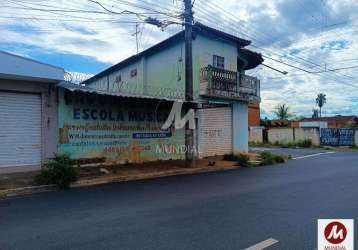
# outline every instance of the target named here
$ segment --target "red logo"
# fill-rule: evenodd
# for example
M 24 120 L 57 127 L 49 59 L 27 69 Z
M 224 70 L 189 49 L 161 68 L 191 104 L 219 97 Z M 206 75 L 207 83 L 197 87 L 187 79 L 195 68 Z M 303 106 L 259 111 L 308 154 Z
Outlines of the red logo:
M 343 242 L 346 238 L 347 234 L 347 230 L 345 226 L 341 223 L 336 221 L 328 224 L 325 228 L 324 233 L 326 240 L 332 244 L 339 244 Z

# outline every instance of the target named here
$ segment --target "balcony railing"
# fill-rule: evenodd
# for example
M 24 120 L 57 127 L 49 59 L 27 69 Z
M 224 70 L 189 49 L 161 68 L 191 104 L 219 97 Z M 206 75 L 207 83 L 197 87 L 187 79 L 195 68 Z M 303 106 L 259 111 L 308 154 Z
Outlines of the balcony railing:
M 257 78 L 245 75 L 242 75 L 237 72 L 233 71 L 225 70 L 209 66 L 201 69 L 201 73 L 200 88 L 200 94 L 207 97 L 218 98 L 234 99 L 250 101 L 260 101 L 260 82 Z

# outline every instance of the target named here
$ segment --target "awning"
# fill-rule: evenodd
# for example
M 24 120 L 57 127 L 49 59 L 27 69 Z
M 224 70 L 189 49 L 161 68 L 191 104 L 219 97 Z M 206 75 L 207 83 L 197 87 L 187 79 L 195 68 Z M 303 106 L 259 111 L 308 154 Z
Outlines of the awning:
M 254 68 L 260 65 L 264 60 L 261 54 L 247 49 L 240 49 L 240 50 L 246 59 L 247 59 L 248 63 L 245 68 L 245 70 L 249 70 Z
M 73 92 L 91 93 L 94 94 L 112 96 L 128 98 L 145 99 L 159 100 L 172 101 L 184 101 L 184 99 L 179 97 L 170 97 L 156 96 L 137 94 L 131 93 L 117 92 L 113 92 L 100 90 L 86 86 L 63 81 L 57 85 L 58 87 L 66 89 Z M 197 101 L 193 101 L 193 103 L 197 103 Z

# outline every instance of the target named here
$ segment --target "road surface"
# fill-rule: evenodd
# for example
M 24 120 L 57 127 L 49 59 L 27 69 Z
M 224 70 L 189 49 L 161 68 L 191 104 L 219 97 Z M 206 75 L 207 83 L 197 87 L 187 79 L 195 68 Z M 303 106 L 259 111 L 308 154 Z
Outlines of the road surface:
M 26 250 L 57 249 L 156 249 L 244 249 L 268 239 L 274 239 L 279 241 L 266 249 L 311 250 L 317 248 L 317 218 L 358 218 L 358 152 L 338 152 L 333 154 L 328 154 L 296 160 L 280 165 L 236 170 L 223 172 L 164 178 L 45 193 L 10 199 L 0 201 L 0 249 L 22 249 Z

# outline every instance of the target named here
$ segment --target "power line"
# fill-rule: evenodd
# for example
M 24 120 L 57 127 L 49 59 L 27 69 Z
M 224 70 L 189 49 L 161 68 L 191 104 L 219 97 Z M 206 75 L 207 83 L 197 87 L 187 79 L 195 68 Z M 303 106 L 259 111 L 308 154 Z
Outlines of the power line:
M 297 56 L 287 55 L 291 57 L 296 57 L 300 60 L 302 60 L 310 64 L 310 65 L 314 65 L 315 68 L 317 66 L 322 68 L 323 66 L 308 60 L 303 58 L 301 58 Z M 253 45 L 251 45 L 251 46 L 264 50 L 269 51 L 268 49 Z M 288 57 L 288 59 L 287 56 L 280 55 L 280 57 L 286 57 L 287 59 L 292 60 L 294 60 Z M 233 18 L 237 18 L 235 16 L 230 13 L 226 11 L 224 12 L 231 14 L 232 17 L 233 15 Z M 247 36 L 253 40 L 258 40 L 255 38 L 251 38 L 253 37 Z M 353 78 L 351 76 L 343 75 L 344 76 L 349 78 Z M 300 63 L 301 64 L 303 63 L 296 60 L 293 61 Z M 223 9 L 221 8 L 217 6 L 218 8 L 219 9 Z M 272 54 L 276 54 L 278 53 L 274 53 Z M 272 53 L 272 51 L 269 52 Z M 339 73 L 334 73 L 337 74 Z M 340 75 L 342 75 L 341 73 Z
M 317 66 L 321 67 L 322 66 L 315 63 L 313 63 L 303 58 L 297 57 L 301 60 L 306 61 L 308 61 L 306 62 L 310 64 L 310 68 L 317 67 Z M 310 72 L 310 71 L 300 68 L 296 66 L 290 65 L 291 66 L 292 66 L 300 70 L 306 71 L 307 73 Z M 251 46 L 259 48 L 262 50 L 266 50 L 268 49 L 264 49 L 264 48 L 253 45 Z M 289 59 L 295 62 L 297 62 L 301 64 L 302 64 L 302 62 L 288 58 Z M 348 76 L 346 77 L 350 77 L 350 78 L 352 77 Z M 272 53 L 271 51 L 268 52 Z M 273 53 L 276 54 L 278 53 Z M 281 54 L 280 56 L 282 56 Z M 281 60 L 280 62 L 282 62 Z M 332 71 L 331 73 L 333 73 Z

